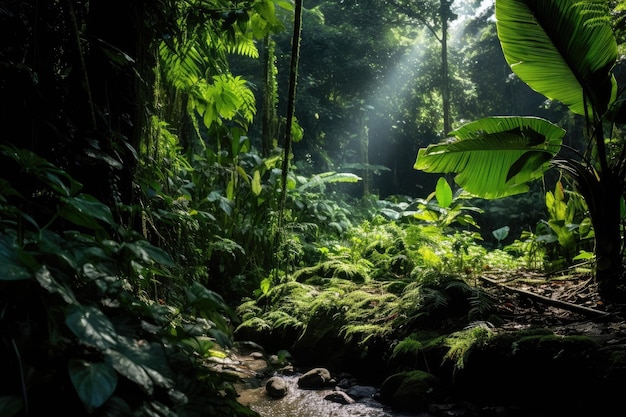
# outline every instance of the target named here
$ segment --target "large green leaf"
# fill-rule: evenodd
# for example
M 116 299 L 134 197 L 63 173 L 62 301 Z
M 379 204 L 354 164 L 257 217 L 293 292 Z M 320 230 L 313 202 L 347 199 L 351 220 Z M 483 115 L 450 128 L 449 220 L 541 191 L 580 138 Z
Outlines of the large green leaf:
M 110 398 L 117 386 L 118 376 L 114 369 L 109 364 L 102 362 L 90 362 L 80 359 L 73 359 L 68 362 L 68 371 L 73 385 L 79 397 L 89 412 L 99 407 Z
M 444 177 L 440 177 L 437 182 L 436 186 L 435 195 L 437 201 L 440 207 L 444 208 L 448 208 L 452 204 L 453 200 L 453 193 L 451 188 L 447 181 Z
M 85 344 L 94 346 L 101 350 L 116 345 L 118 335 L 112 323 L 104 313 L 96 307 L 92 306 L 84 306 L 77 304 L 73 304 L 68 307 L 66 314 L 66 323 L 69 328 L 80 341 Z
M 26 252 L 19 248 L 14 238 L 13 238 L 8 235 L 0 235 L 0 281 L 5 281 L 26 280 L 32 278 L 32 274 L 22 261 L 26 256 Z M 23 255 L 19 256 L 21 252 Z
M 21 397 L 12 395 L 4 395 L 0 397 L 0 415 L 4 417 L 12 417 L 18 415 L 22 411 L 23 407 L 23 400 Z
M 490 199 L 499 198 L 525 192 L 528 188 L 527 182 L 539 178 L 549 167 L 548 163 L 559 150 L 565 131 L 558 126 L 546 120 L 536 117 L 491 117 L 469 123 L 452 132 L 452 136 L 447 141 L 420 149 L 414 168 L 428 172 L 447 173 L 458 173 L 454 180 L 468 192 L 477 196 Z
M 496 0 L 496 18 L 498 35 L 506 60 L 515 74 L 533 89 L 549 98 L 563 103 L 574 113 L 584 115 L 587 101 L 587 114 L 592 115 L 595 111 L 601 115 L 616 98 L 617 85 L 611 70 L 617 59 L 617 45 L 609 20 L 609 11 L 606 0 Z
M 169 367 L 165 351 L 163 345 L 156 343 L 150 343 L 144 340 L 136 340 L 120 336 L 118 339 L 119 343 L 113 348 L 104 350 L 105 358 L 118 373 L 136 384 L 149 394 L 153 393 L 155 387 L 162 387 L 171 390 L 174 386 L 172 371 Z

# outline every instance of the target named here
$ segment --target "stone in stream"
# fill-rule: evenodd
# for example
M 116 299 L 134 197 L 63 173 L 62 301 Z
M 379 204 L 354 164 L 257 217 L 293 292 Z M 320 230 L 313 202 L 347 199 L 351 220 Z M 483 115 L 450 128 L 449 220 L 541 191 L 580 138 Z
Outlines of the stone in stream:
M 371 386 L 355 385 L 346 389 L 345 392 L 352 398 L 358 400 L 364 398 L 372 398 L 378 392 L 377 388 Z
M 333 402 L 338 403 L 344 405 L 352 404 L 355 403 L 355 400 L 349 396 L 349 395 L 342 391 L 333 391 L 325 396 L 324 399 Z
M 298 387 L 302 389 L 321 389 L 329 386 L 333 384 L 334 382 L 331 377 L 330 372 L 325 368 L 314 368 L 299 377 L 298 382 Z
M 282 398 L 287 394 L 288 390 L 288 386 L 286 381 L 282 378 L 277 376 L 272 376 L 274 377 L 269 378 L 265 386 L 267 392 L 270 397 L 275 398 Z
M 441 393 L 441 384 L 439 378 L 429 373 L 417 370 L 390 375 L 383 383 L 380 390 L 380 401 L 389 405 L 394 409 L 400 411 L 418 412 L 425 411 L 429 404 L 439 401 Z

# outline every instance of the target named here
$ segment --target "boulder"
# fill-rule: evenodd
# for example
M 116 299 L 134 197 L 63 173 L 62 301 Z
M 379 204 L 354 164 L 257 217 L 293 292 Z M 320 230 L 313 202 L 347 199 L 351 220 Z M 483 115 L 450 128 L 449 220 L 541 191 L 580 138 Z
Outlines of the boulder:
M 269 378 L 265 386 L 267 392 L 270 397 L 275 398 L 282 398 L 287 394 L 288 390 L 288 386 L 286 381 L 282 378 L 277 376 L 272 376 L 274 377 Z
M 324 368 L 313 368 L 298 378 L 298 387 L 302 389 L 321 389 L 332 385 L 332 381 L 330 372 Z
M 352 398 L 358 400 L 364 398 L 371 398 L 379 391 L 375 387 L 359 385 L 355 385 L 348 388 L 345 392 Z
M 415 370 L 392 375 L 383 382 L 380 392 L 380 401 L 389 405 L 394 409 L 399 411 L 418 412 L 426 411 L 429 404 L 436 402 L 440 399 L 441 392 L 440 381 L 436 376 L 426 372 Z

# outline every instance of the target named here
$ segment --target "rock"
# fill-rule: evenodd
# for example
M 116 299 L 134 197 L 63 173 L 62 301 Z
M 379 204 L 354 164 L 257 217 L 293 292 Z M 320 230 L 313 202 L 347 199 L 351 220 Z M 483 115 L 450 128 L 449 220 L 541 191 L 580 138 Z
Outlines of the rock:
M 265 353 L 264 348 L 260 345 L 254 342 L 250 341 L 239 341 L 235 343 L 235 346 L 239 352 L 243 355 L 247 355 L 256 352 Z
M 293 365 L 288 365 L 278 370 L 281 375 L 290 376 L 292 376 L 296 374 L 296 370 L 295 370 Z
M 429 404 L 438 401 L 440 394 L 440 380 L 435 376 L 426 372 L 416 370 L 392 375 L 383 382 L 380 392 L 380 398 L 381 402 L 390 405 L 393 409 L 401 411 L 418 412 L 426 411 Z
M 268 359 L 268 364 L 275 367 L 280 367 L 282 364 L 282 362 L 277 355 L 270 355 Z
M 267 392 L 270 397 L 275 398 L 281 398 L 285 396 L 288 391 L 288 387 L 287 383 L 283 378 L 276 376 L 270 378 L 266 383 L 265 387 Z
M 324 399 L 333 402 L 345 405 L 355 403 L 355 400 L 352 398 L 346 393 L 342 391 L 333 391 L 324 397 Z
M 372 398 L 377 393 L 377 389 L 375 387 L 369 386 L 355 385 L 348 388 L 345 392 L 352 398 L 356 400 L 363 398 Z
M 354 383 L 353 381 L 346 378 L 341 378 L 337 384 L 337 388 L 338 387 L 345 390 L 349 389 L 350 387 L 354 385 Z
M 298 386 L 303 389 L 321 389 L 330 385 L 332 380 L 330 372 L 324 368 L 314 368 L 302 375 L 298 380 Z

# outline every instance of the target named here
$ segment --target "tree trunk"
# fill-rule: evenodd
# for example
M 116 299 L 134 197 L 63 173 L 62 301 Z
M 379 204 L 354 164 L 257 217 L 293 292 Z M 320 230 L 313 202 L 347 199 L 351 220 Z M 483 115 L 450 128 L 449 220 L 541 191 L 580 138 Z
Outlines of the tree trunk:
M 269 156 L 273 147 L 273 142 L 276 137 L 277 123 L 276 105 L 277 91 L 275 67 L 275 53 L 274 42 L 268 34 L 263 41 L 264 61 L 264 67 L 263 71 L 264 75 L 263 105 L 262 134 L 262 156 L 266 157 Z
M 282 227 L 284 219 L 284 210 L 286 202 L 287 186 L 287 178 L 292 142 L 292 136 L 291 132 L 295 115 L 296 90 L 301 37 L 303 0 L 296 0 L 292 44 L 289 84 L 288 101 L 286 123 L 284 152 L 282 164 L 281 185 L 282 189 L 279 210 L 279 228 Z
M 587 201 L 594 229 L 595 237 L 596 272 L 596 281 L 598 285 L 598 291 L 601 299 L 609 301 L 617 300 L 623 298 L 619 290 L 623 273 L 621 215 L 621 201 L 623 185 L 611 175 L 604 175 L 591 194 L 593 201 Z
M 361 141 L 361 162 L 364 166 L 363 175 L 363 196 L 367 197 L 371 195 L 373 191 L 372 186 L 372 172 L 369 166 L 369 130 L 367 124 L 368 118 L 366 113 L 367 109 L 363 111 L 364 116 L 362 119 L 362 129 L 360 143 Z
M 447 0 L 441 0 L 440 14 L 442 35 L 441 36 L 441 41 L 442 47 L 441 52 L 442 66 L 441 70 L 442 82 L 441 90 L 442 88 L 443 118 L 443 135 L 446 136 L 451 131 L 450 104 L 449 81 L 448 55 L 447 48 L 448 44 L 447 37 L 449 13 L 450 13 L 450 2 Z

